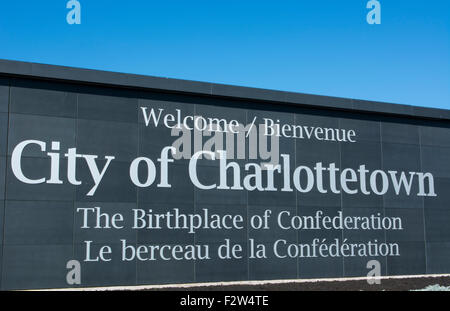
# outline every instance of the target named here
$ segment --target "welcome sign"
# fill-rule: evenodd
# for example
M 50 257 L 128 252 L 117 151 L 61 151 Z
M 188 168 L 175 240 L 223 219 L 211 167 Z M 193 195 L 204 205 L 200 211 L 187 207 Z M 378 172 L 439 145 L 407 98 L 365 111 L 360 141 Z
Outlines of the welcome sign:
M 408 275 L 448 273 L 450 269 L 450 194 L 450 171 L 447 164 L 450 153 L 450 131 L 447 111 L 323 97 L 82 70 L 24 63 L 2 62 L 0 83 L 1 159 L 1 289 L 16 289 L 166 284 L 225 281 L 322 278 L 360 276 L 378 272 L 382 275 Z

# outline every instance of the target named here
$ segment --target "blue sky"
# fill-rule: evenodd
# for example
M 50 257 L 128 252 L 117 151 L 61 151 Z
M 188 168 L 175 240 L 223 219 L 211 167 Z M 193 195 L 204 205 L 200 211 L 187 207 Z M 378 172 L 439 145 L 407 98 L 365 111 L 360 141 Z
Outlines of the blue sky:
M 382 25 L 369 25 L 366 21 L 366 0 L 235 1 L 193 0 L 135 1 L 79 0 L 82 7 L 82 25 L 68 25 L 66 21 L 66 0 L 24 1 L 5 1 L 0 2 L 0 58 L 185 79 L 282 90 L 450 109 L 450 0 L 381 0 Z

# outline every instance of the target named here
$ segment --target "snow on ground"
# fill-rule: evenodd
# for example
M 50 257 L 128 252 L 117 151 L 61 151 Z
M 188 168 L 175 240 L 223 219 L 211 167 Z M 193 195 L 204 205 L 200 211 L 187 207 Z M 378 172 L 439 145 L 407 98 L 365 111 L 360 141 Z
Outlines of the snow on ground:
M 450 286 L 448 287 L 442 286 L 435 284 L 437 285 L 433 285 L 427 286 L 427 287 L 423 289 L 415 290 L 413 291 L 450 291 Z

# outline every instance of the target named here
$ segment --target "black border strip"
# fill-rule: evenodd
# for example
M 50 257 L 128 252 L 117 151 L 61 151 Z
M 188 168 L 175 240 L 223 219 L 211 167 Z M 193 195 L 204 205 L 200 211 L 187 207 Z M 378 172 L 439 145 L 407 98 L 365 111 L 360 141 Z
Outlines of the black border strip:
M 195 95 L 267 102 L 286 105 L 300 105 L 305 107 L 352 112 L 358 112 L 408 117 L 417 119 L 450 120 L 450 110 L 414 106 L 363 100 L 325 96 L 272 90 L 184 80 L 104 71 L 43 64 L 0 59 L 0 76 L 11 77 L 22 77 L 83 84 L 105 86 L 111 86 L 123 88 L 138 89 Z

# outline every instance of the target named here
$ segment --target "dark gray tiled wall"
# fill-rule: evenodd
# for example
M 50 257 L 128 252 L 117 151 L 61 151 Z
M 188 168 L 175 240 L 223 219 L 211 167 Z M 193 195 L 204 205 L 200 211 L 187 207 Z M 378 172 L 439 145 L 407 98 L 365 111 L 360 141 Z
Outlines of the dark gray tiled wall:
M 90 120 L 98 120 L 114 122 L 136 123 L 138 118 L 137 111 L 137 106 L 138 100 L 132 96 L 131 97 L 124 97 L 124 92 L 120 92 L 109 90 L 102 90 L 94 89 L 95 94 L 78 94 L 78 118 Z
M 15 114 L 11 113 L 9 120 L 8 155 L 11 156 L 16 145 L 25 140 L 36 140 L 46 142 L 46 152 L 42 152 L 38 145 L 34 144 L 24 149 L 23 156 L 32 157 L 47 158 L 46 153 L 51 151 L 51 142 L 61 142 L 60 150 L 65 151 L 69 148 L 75 146 L 75 142 L 76 124 L 75 119 L 71 118 L 52 117 L 24 114 Z
M 66 287 L 67 260 L 76 259 L 82 261 L 82 285 L 87 286 L 183 283 L 189 282 L 365 276 L 368 271 L 366 264 L 371 259 L 379 259 L 383 275 L 450 273 L 450 233 L 448 224 L 450 220 L 450 173 L 448 162 L 450 155 L 450 129 L 448 125 L 365 115 L 351 115 L 298 108 L 287 108 L 244 102 L 70 85 L 19 79 L 0 79 L 0 170 L 4 173 L 0 179 L 0 245 L 1 289 Z M 196 189 L 189 180 L 187 159 L 170 163 L 169 178 L 172 188 L 136 188 L 129 179 L 129 165 L 138 156 L 150 157 L 157 164 L 161 149 L 177 139 L 167 128 L 145 127 L 140 107 L 153 108 L 176 114 L 176 109 L 182 109 L 182 115 L 197 115 L 237 120 L 244 124 L 250 123 L 254 117 L 275 119 L 288 124 L 353 129 L 357 132 L 357 144 L 280 138 L 280 152 L 290 155 L 291 170 L 298 165 L 312 166 L 317 162 L 356 169 L 364 163 L 369 170 L 423 171 L 433 173 L 437 197 L 397 196 L 392 189 L 383 196 L 319 193 L 315 188 L 309 193 L 206 190 Z M 205 207 L 211 214 L 242 214 L 247 227 L 251 216 L 272 210 L 271 226 L 275 229 L 276 213 L 284 209 L 294 215 L 314 215 L 318 209 L 331 216 L 342 210 L 344 215 L 365 216 L 378 213 L 383 216 L 401 217 L 404 230 L 394 231 L 314 230 L 232 230 L 224 232 L 204 229 L 191 234 L 186 231 L 130 229 L 132 210 L 137 208 L 162 213 L 178 208 L 183 213 L 200 213 Z M 311 243 L 314 238 L 355 242 L 371 240 L 399 244 L 402 257 L 352 258 L 275 258 L 272 253 L 272 241 L 283 238 L 289 243 Z M 44 140 L 48 150 L 52 141 L 61 141 L 61 177 L 63 185 L 24 185 L 13 176 L 10 159 L 14 146 L 26 139 Z M 211 259 L 203 261 L 186 261 L 136 260 L 121 262 L 121 238 L 132 246 L 165 244 L 196 245 L 208 244 L 213 251 Z M 80 186 L 70 185 L 67 180 L 67 159 L 62 155 L 70 147 L 76 147 L 78 152 L 100 155 L 96 162 L 101 168 L 105 164 L 104 155 L 116 156 L 94 196 L 85 196 L 94 184 L 85 161 L 78 161 L 77 178 L 83 182 Z M 124 229 L 81 229 L 82 215 L 77 208 L 102 207 L 102 212 L 121 213 L 125 216 Z M 24 151 L 22 169 L 29 178 L 49 177 L 50 164 L 46 155 L 34 145 Z M 112 244 L 113 260 L 107 263 L 83 262 L 86 249 L 85 240 L 93 240 L 92 249 L 97 251 L 103 244 Z M 243 247 L 244 259 L 219 260 L 214 252 L 227 238 Z M 200 160 L 199 177 L 203 183 L 218 183 L 218 166 L 216 162 Z M 248 238 L 266 245 L 267 259 L 246 258 L 250 251 Z M 282 181 L 281 175 L 275 174 L 275 184 Z M 246 161 L 238 160 L 242 173 Z M 413 185 L 411 194 L 418 193 L 417 185 Z M 161 173 L 157 170 L 156 183 Z
M 9 79 L 1 78 L 0 79 L 0 112 L 7 113 L 8 113 L 9 109 L 8 110 L 9 102 L 9 89 L 10 91 L 9 84 Z
M 78 168 L 79 175 L 79 179 L 84 181 L 81 185 L 76 187 L 76 201 L 89 202 L 95 201 L 104 202 L 136 202 L 136 196 L 137 190 L 129 179 L 129 169 L 130 163 L 117 161 L 116 162 L 112 161 L 109 166 L 101 183 L 93 196 L 87 196 L 87 195 L 94 185 L 92 178 L 87 165 L 85 163 Z M 105 161 L 97 160 L 98 165 L 103 168 L 105 165 Z
M 76 187 L 66 182 L 63 184 L 47 184 L 45 183 L 29 185 L 21 182 L 15 177 L 12 171 L 10 157 L 8 157 L 6 176 L 6 192 L 5 199 L 10 200 L 49 201 L 49 200 L 64 201 L 73 201 Z M 24 157 L 21 162 L 22 170 L 27 177 L 31 179 L 40 179 L 48 176 L 50 169 L 50 162 L 44 158 L 40 158 Z M 67 171 L 67 161 L 63 159 L 60 160 L 61 168 L 61 172 Z
M 64 201 L 41 201 L 37 202 L 29 201 L 6 201 L 5 212 L 5 216 L 4 241 L 4 245 L 43 245 L 47 244 L 56 245 L 64 245 L 71 244 L 73 240 L 73 207 L 72 202 Z
M 82 154 L 97 154 L 111 155 L 115 156 L 115 161 L 130 161 L 137 157 L 138 144 L 137 125 L 132 123 L 91 120 L 78 119 L 77 124 L 77 151 Z
M 3 239 L 4 223 L 4 200 L 0 201 L 0 231 L 1 229 L 0 238 L 0 289 L 2 288 L 1 286 L 2 282 L 1 281 L 3 262 L 3 245 L 4 237 Z M 3 169 L 2 173 L 4 171 Z
M 6 161 L 7 163 L 6 157 L 2 156 L 0 158 L 0 170 L 2 173 L 2 175 L 0 175 L 0 200 L 4 200 L 5 198 L 5 184 L 6 178 L 5 174 L 6 170 Z
M 2 289 L 4 290 L 9 289 L 50 288 L 60 288 L 67 287 L 65 276 L 67 272 L 66 263 L 73 258 L 73 244 L 59 245 L 45 244 L 43 245 L 4 245 L 3 250 Z
M 11 105 L 10 112 L 23 114 L 44 116 L 76 118 L 77 114 L 77 96 L 75 87 L 60 85 L 55 85 L 49 82 L 41 82 L 17 79 L 12 80 L 11 93 Z
M 427 242 L 427 273 L 442 274 L 448 274 L 448 263 L 450 256 L 450 242 Z
M 0 134 L 1 132 L 0 139 L 0 155 L 2 156 L 6 156 L 7 150 L 7 143 L 8 123 L 8 114 L 6 113 L 0 113 Z
M 172 261 L 137 261 L 137 279 L 136 283 L 139 285 L 158 284 L 183 283 L 190 283 L 195 282 L 195 265 L 194 261 L 182 261 L 178 262 Z
M 318 278 L 338 278 L 344 276 L 344 258 L 341 257 L 337 258 L 324 258 L 299 258 L 298 264 L 299 278 L 313 279 Z
M 100 262 L 102 261 L 84 263 L 83 260 L 86 254 L 86 244 L 74 244 L 74 257 L 81 262 L 82 270 L 82 274 L 81 274 L 83 286 L 114 286 L 136 284 L 136 261 L 121 261 L 122 252 L 121 251 L 122 245 L 119 243 L 108 243 L 113 253 L 107 257 L 112 260 L 108 262 Z M 104 244 L 91 243 L 90 247 L 91 251 L 97 253 Z M 93 253 L 91 258 L 96 258 Z
M 420 242 L 400 241 L 399 245 L 401 252 L 401 257 L 387 257 L 387 275 L 406 275 L 423 274 L 426 270 L 426 261 L 425 242 Z
M 381 265 L 381 270 L 380 272 L 382 276 L 387 276 L 387 270 L 386 257 L 377 256 L 379 257 L 374 257 L 368 256 L 370 257 L 349 257 L 343 258 L 344 266 L 343 270 L 344 272 L 343 277 L 361 277 L 366 276 L 369 270 L 367 267 L 367 263 L 372 260 L 377 260 Z
M 0 145 L 0 212 L 0 280 L 0 290 L 2 287 L 2 283 L 1 279 L 3 268 L 3 243 L 4 237 L 3 233 L 4 223 L 4 208 L 6 169 L 7 140 L 8 126 L 9 99 L 10 83 L 9 79 L 0 78 Z
M 236 281 L 243 281 L 248 280 L 249 267 L 248 266 L 248 258 L 238 259 L 227 259 L 225 260 L 221 259 L 216 258 L 206 261 L 199 261 L 196 265 L 195 274 L 197 282 L 213 282 Z M 218 247 L 218 243 L 212 243 L 213 247 L 216 248 Z M 243 249 L 245 254 L 246 247 L 245 245 Z M 254 266 L 252 265 L 250 269 Z

